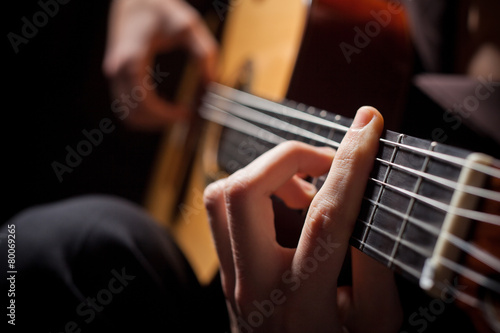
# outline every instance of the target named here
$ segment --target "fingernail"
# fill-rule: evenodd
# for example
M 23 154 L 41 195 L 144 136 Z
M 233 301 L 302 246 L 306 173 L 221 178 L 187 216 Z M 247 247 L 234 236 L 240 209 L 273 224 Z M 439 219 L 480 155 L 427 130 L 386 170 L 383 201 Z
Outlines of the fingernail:
M 375 113 L 372 108 L 368 107 L 363 107 L 358 110 L 351 126 L 351 129 L 361 129 L 365 127 L 374 117 Z

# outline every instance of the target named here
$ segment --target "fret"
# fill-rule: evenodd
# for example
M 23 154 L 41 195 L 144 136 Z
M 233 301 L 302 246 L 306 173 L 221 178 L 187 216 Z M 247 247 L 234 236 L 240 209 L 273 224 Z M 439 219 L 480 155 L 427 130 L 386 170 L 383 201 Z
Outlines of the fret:
M 426 258 L 432 255 L 432 252 L 424 248 L 419 246 L 414 243 L 408 241 L 403 238 L 401 238 L 398 243 L 399 244 L 408 248 L 414 252 Z M 377 232 L 381 234 L 390 239 L 397 241 L 398 237 L 398 236 L 391 233 L 386 230 L 387 229 L 380 228 L 372 224 L 371 228 L 372 230 Z M 388 261 L 393 262 L 396 260 L 391 254 L 388 258 Z M 358 218 L 358 222 L 366 225 L 368 223 L 359 219 Z
M 383 202 L 384 206 L 392 207 L 392 210 L 382 209 L 378 205 L 373 224 L 392 232 L 395 236 L 399 235 L 403 239 L 408 242 L 419 245 L 427 251 L 431 251 L 435 246 L 437 239 L 437 234 L 430 234 L 427 226 L 434 228 L 433 230 L 440 230 L 446 213 L 434 207 L 429 206 L 410 196 L 395 192 L 386 187 Z M 407 172 L 393 168 L 388 177 L 387 183 L 420 195 L 437 200 L 445 204 L 449 204 L 453 190 L 419 176 L 412 175 Z M 441 162 L 437 162 L 429 155 L 419 158 L 410 158 L 407 151 L 399 150 L 395 160 L 395 164 L 437 175 L 438 166 Z M 398 258 L 418 270 L 422 270 L 426 259 L 407 246 L 400 247 L 396 241 L 391 250 L 391 257 Z M 429 141 L 405 137 L 405 144 L 411 144 L 431 151 L 441 147 L 437 144 L 431 144 L 429 149 Z M 441 177 L 446 175 L 446 179 L 456 179 L 461 169 L 456 166 Z M 372 237 L 367 239 L 368 244 L 378 242 L 381 247 L 386 246 L 387 241 L 378 237 Z M 410 219 L 414 221 L 423 221 L 426 223 L 411 223 Z M 435 168 L 428 168 L 432 163 Z M 392 263 L 388 261 L 388 267 Z M 381 179 L 380 172 L 378 179 Z
M 388 267 L 391 268 L 393 265 L 399 245 L 403 240 L 404 242 L 403 235 L 407 226 L 410 214 L 414 206 L 415 201 L 415 197 L 412 197 L 408 206 L 404 217 L 397 236 L 392 252 L 389 259 Z M 414 193 L 418 193 L 420 187 L 422 183 L 423 179 L 420 175 L 415 184 L 413 191 Z M 419 171 L 424 172 L 426 169 L 430 160 L 430 156 L 426 156 L 423 164 Z M 434 150 L 435 146 L 436 146 L 436 142 L 432 142 L 429 149 L 430 151 Z
M 414 268 L 414 267 L 410 266 L 403 262 L 395 259 L 394 263 L 397 267 L 397 268 L 401 269 L 401 272 L 411 279 L 415 280 L 419 280 L 421 275 L 421 271 Z M 387 260 L 387 254 L 382 251 L 379 250 L 377 246 L 373 246 L 365 242 L 364 246 L 375 254 L 380 258 L 383 258 L 383 260 Z
M 377 210 L 378 206 L 375 206 L 372 211 L 368 220 L 368 223 L 364 230 L 363 235 L 361 239 L 361 244 L 359 250 L 363 251 L 364 247 L 364 243 L 365 245 L 367 240 L 370 228 L 373 223 L 373 219 Z M 388 165 L 385 172 L 384 176 L 381 180 L 385 183 L 387 180 L 391 169 L 391 165 Z M 385 187 L 381 186 L 377 194 L 375 202 L 378 203 L 380 202 L 384 188 Z M 398 148 L 397 146 L 394 146 L 389 162 L 394 162 Z M 403 139 L 404 135 L 400 134 L 396 142 L 401 143 L 402 139 Z

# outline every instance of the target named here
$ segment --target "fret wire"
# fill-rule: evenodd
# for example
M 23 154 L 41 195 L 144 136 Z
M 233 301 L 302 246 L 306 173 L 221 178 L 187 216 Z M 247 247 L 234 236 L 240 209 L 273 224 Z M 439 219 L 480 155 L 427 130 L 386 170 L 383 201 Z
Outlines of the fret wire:
M 417 226 L 436 237 L 439 236 L 440 230 L 432 225 L 428 224 L 423 221 L 409 215 L 408 219 L 411 223 Z M 405 215 L 395 209 L 381 203 L 378 203 L 374 201 L 374 200 L 367 197 L 363 197 L 363 200 L 367 201 L 373 205 L 375 205 L 396 216 L 401 218 Z
M 473 186 L 461 184 L 451 180 L 442 177 L 427 173 L 401 165 L 381 159 L 382 158 L 376 158 L 376 160 L 386 165 L 390 165 L 394 168 L 399 169 L 406 172 L 406 173 L 411 174 L 430 180 L 439 185 L 442 185 L 452 189 L 460 191 L 480 197 L 495 201 L 500 201 L 500 193 L 495 191 Z
M 484 275 L 452 261 L 444 257 L 440 256 L 438 259 L 442 264 L 457 274 L 465 277 L 470 280 L 475 282 L 479 285 L 494 291 L 500 292 L 500 283 Z M 424 247 L 419 247 L 403 239 L 401 245 L 405 246 L 424 257 L 430 256 L 433 254 L 426 254 Z M 491 256 L 498 263 L 494 264 L 490 262 L 486 262 L 482 256 L 475 255 L 475 251 L 465 251 L 498 271 L 500 270 L 498 262 L 498 258 Z M 390 262 L 392 257 L 386 254 L 365 242 L 364 247 L 370 248 L 370 249 Z M 395 236 L 375 226 L 371 226 L 372 229 L 377 231 L 394 240 Z M 396 265 L 409 272 L 410 266 L 405 264 L 406 268 L 401 266 L 401 261 L 394 258 L 392 260 L 392 266 Z M 456 240 L 460 238 L 448 233 L 445 233 L 447 240 L 454 239 Z M 356 241 L 363 243 L 359 238 L 351 237 Z M 365 221 L 358 219 L 361 223 L 368 224 Z M 481 252 L 483 250 L 475 248 Z M 419 278 L 416 274 L 411 274 Z M 466 243 L 462 240 L 460 239 L 461 242 Z M 469 244 L 469 246 L 474 247 L 474 246 Z M 416 272 L 418 271 L 412 268 Z
M 499 272 L 500 272 L 500 260 L 496 257 L 473 244 L 466 241 L 454 235 L 444 231 L 442 234 L 444 238 L 452 244 L 481 262 Z M 414 225 L 419 227 L 435 237 L 439 237 L 441 230 L 414 217 L 408 216 L 408 221 Z M 384 210 L 398 217 L 403 217 L 404 214 L 386 205 L 376 202 L 372 199 L 365 197 L 362 199 L 371 203 L 369 204 L 375 205 Z
M 411 197 L 408 205 L 405 216 L 403 217 L 403 221 L 400 227 L 400 229 L 391 254 L 391 258 L 395 258 L 398 247 L 398 244 L 401 240 L 407 225 L 408 219 L 415 203 L 415 198 Z M 422 177 L 418 177 L 415 185 L 414 186 L 413 193 L 418 193 L 419 190 L 422 183 Z M 426 156 L 423 164 L 420 171 L 425 172 L 430 160 L 429 156 Z M 430 146 L 430 150 L 433 150 L 436 145 L 433 141 Z M 392 259 L 389 264 L 389 267 L 391 267 Z M 393 163 L 391 160 L 391 164 Z
M 231 100 L 213 91 L 222 90 L 226 90 L 226 95 L 235 95 L 240 96 L 249 103 L 247 103 L 251 108 L 255 101 L 260 101 L 260 108 L 269 112 L 280 114 L 290 117 L 295 117 L 299 119 L 329 127 L 335 127 L 347 133 L 348 127 L 295 110 L 282 104 L 277 103 L 228 87 L 215 83 L 213 83 L 207 94 L 211 94 L 229 100 Z M 424 149 L 395 142 L 389 140 L 384 138 L 380 138 L 380 141 L 385 144 L 392 145 L 396 145 L 400 148 L 420 154 L 424 156 L 430 155 L 432 157 L 456 164 L 460 166 L 465 166 L 466 162 L 466 159 L 443 153 L 437 152 L 430 152 Z M 500 178 L 500 170 L 490 166 L 475 162 L 471 164 L 467 167 L 489 175 L 496 178 Z M 282 110 L 287 111 L 287 115 L 274 109 Z M 500 165 L 500 162 L 495 160 L 493 165 Z M 271 110 L 271 107 L 276 108 Z
M 366 241 L 370 227 L 373 223 L 373 219 L 377 209 L 377 206 L 375 206 L 370 214 L 367 227 L 364 230 L 362 238 L 362 243 L 366 242 Z M 390 172 L 391 168 L 392 167 L 388 166 L 387 167 L 383 180 L 384 184 L 386 182 Z M 377 195 L 377 197 L 376 202 L 380 202 L 381 197 L 384 190 L 384 188 L 382 185 Z M 390 161 L 393 162 L 396 156 L 397 150 L 399 150 L 395 147 L 391 155 Z M 396 140 L 401 141 L 403 137 L 404 136 L 400 134 Z M 363 245 L 360 249 L 362 251 L 363 249 Z
M 406 264 L 396 259 L 395 261 L 394 259 L 394 265 L 396 265 L 403 269 L 406 272 L 418 279 L 420 279 L 421 273 L 421 272 Z M 379 250 L 371 245 L 367 243 L 364 243 L 359 239 L 355 237 L 350 237 L 355 241 L 360 242 L 363 246 L 373 251 L 382 257 L 387 260 L 388 256 L 388 255 Z
M 382 183 L 381 181 L 374 178 L 369 178 L 373 181 L 381 185 L 388 187 L 404 194 L 409 197 L 414 197 L 421 202 L 431 206 L 439 209 L 447 213 L 471 219 L 480 222 L 488 223 L 496 226 L 500 226 L 500 218 L 496 215 L 462 208 L 458 207 L 454 207 L 436 200 L 417 194 L 411 192 L 407 190 L 403 189 L 391 184 L 385 183 L 387 182 Z
M 402 149 L 410 151 L 417 152 L 423 155 L 429 155 L 435 158 L 443 160 L 464 167 L 466 164 L 466 159 L 438 152 L 431 152 L 424 149 L 395 142 L 382 138 L 379 140 L 385 144 L 388 144 L 393 146 L 397 146 Z M 481 172 L 496 178 L 500 178 L 500 170 L 494 168 L 480 163 L 475 162 L 472 164 L 466 166 L 469 168 Z
M 431 257 L 432 253 L 433 252 L 426 250 L 423 246 L 419 246 L 412 243 L 404 239 L 400 239 L 401 245 L 402 245 L 410 249 L 414 252 L 420 255 L 425 258 Z M 383 229 L 378 227 L 375 225 L 371 225 L 371 229 L 375 231 L 384 235 L 392 240 L 396 240 L 397 236 Z M 368 223 L 359 218 L 356 220 L 363 224 L 368 225 Z M 391 253 L 391 255 L 389 255 L 389 260 L 390 262 L 394 261 L 395 258 L 393 258 Z

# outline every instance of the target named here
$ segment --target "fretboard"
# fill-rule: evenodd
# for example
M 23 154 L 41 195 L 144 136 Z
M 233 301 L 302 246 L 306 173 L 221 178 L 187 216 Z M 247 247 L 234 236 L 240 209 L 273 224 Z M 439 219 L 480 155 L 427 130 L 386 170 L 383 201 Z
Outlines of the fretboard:
M 469 155 L 470 151 L 393 132 L 385 131 L 380 141 L 379 151 L 366 189 L 361 211 L 351 238 L 351 245 L 413 280 L 419 280 L 426 260 L 431 256 L 453 195 L 462 167 L 461 161 Z M 353 120 L 329 112 L 289 101 L 275 103 L 219 85 L 212 85 L 204 98 L 200 112 L 203 117 L 224 126 L 219 145 L 218 162 L 221 169 L 231 173 L 243 167 L 265 152 L 281 142 L 288 140 L 296 140 L 318 146 L 330 146 L 337 148 Z M 312 181 L 320 188 L 324 180 L 324 176 Z

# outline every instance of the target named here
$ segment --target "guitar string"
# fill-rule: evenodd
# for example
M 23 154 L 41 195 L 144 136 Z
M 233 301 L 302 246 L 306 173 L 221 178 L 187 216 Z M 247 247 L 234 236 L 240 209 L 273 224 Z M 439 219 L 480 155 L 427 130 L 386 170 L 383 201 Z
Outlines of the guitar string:
M 374 178 L 370 178 L 371 181 L 390 189 L 394 190 L 409 197 L 411 197 L 421 202 L 450 214 L 457 216 L 463 217 L 477 221 L 491 224 L 495 226 L 500 226 L 500 217 L 496 215 L 453 206 L 424 196 L 404 189 L 394 185 L 387 183 Z
M 443 292 L 450 292 L 451 296 L 472 307 L 483 309 L 485 308 L 486 304 L 484 301 L 479 299 L 460 290 L 453 286 L 448 282 L 445 283 L 437 281 L 436 283 L 436 287 Z M 443 295 L 440 297 L 444 297 Z
M 463 276 L 472 281 L 477 283 L 479 285 L 491 290 L 493 290 L 500 294 L 500 283 L 496 281 L 489 277 L 483 275 L 474 271 L 447 258 L 441 256 L 438 259 L 439 262 L 451 270 L 458 274 Z
M 240 119 L 245 119 L 286 132 L 320 142 L 338 148 L 340 143 L 327 138 L 325 138 L 315 133 L 296 126 L 276 118 L 267 115 L 263 113 L 255 112 L 247 112 L 249 110 L 247 107 L 235 104 L 231 112 L 229 112 L 214 105 L 205 102 L 204 106 L 209 108 L 215 111 L 230 114 Z M 409 168 L 400 166 L 400 169 L 405 171 L 407 174 L 421 176 L 427 179 L 432 180 L 436 183 L 442 185 L 446 185 L 456 190 L 494 201 L 500 202 L 500 193 L 493 191 L 469 185 L 462 185 L 456 182 L 440 177 Z M 245 132 L 246 134 L 255 135 L 246 131 Z M 381 160 L 385 163 L 392 163 L 387 161 Z M 242 126 L 238 126 L 240 132 Z
M 472 256 L 476 257 L 476 259 L 483 261 L 483 259 L 481 255 L 480 255 L 482 250 L 475 247 L 468 245 L 470 246 L 462 246 L 463 250 L 468 253 Z M 223 125 L 228 125 L 228 120 L 235 120 L 239 121 L 240 126 L 238 127 L 242 127 L 245 132 L 247 128 L 244 120 L 228 114 L 229 117 L 225 117 L 226 124 L 220 124 Z M 216 119 L 206 114 L 206 112 L 202 112 L 202 114 L 210 120 L 215 121 Z M 492 257 L 494 261 L 490 260 L 485 264 L 493 265 L 495 269 L 495 263 L 491 264 L 493 261 L 494 263 L 496 258 Z M 388 257 L 388 255 L 374 248 L 372 249 L 375 251 L 379 251 L 381 256 L 382 255 L 386 257 Z M 463 245 L 463 241 L 456 241 L 456 239 L 454 243 L 459 243 L 457 244 Z M 413 222 L 415 222 L 413 218 L 409 216 L 409 219 Z M 423 221 L 422 221 L 418 224 L 422 225 L 425 225 Z M 248 131 L 251 135 L 255 134 L 254 132 Z M 372 245 L 364 243 L 370 247 Z M 401 263 L 398 263 L 399 266 L 401 266 Z M 449 238 L 451 237 L 447 236 L 445 237 Z M 404 265 L 405 268 L 408 265 Z M 383 206 L 382 204 L 381 207 Z
M 474 282 L 483 287 L 500 293 L 500 284 L 491 278 L 452 261 L 444 257 L 441 256 L 436 259 L 449 269 L 457 274 L 462 276 Z M 368 243 L 356 237 L 350 237 L 355 241 L 361 244 L 383 258 L 388 261 L 391 260 L 394 265 L 398 266 L 406 272 L 418 279 L 421 277 L 421 272 L 407 264 L 395 258 L 392 258 L 387 254 Z
M 500 258 L 496 257 L 488 252 L 478 247 L 472 243 L 470 243 L 448 232 L 443 232 L 436 227 L 412 216 L 407 216 L 403 213 L 395 209 L 367 197 L 362 198 L 367 202 L 384 210 L 400 218 L 407 218 L 408 222 L 412 223 L 413 225 L 417 226 L 436 237 L 442 236 L 448 241 L 463 251 L 497 271 L 500 272 Z M 389 233 L 392 237 L 396 240 L 396 236 Z
M 349 128 L 344 126 L 289 107 L 285 105 L 270 101 L 248 93 L 225 86 L 213 82 L 208 89 L 207 95 L 222 99 L 230 103 L 245 105 L 252 111 L 256 111 L 253 108 L 261 109 L 265 111 L 288 117 L 297 119 L 334 129 L 345 133 Z M 380 138 L 382 143 L 398 147 L 405 150 L 416 152 L 425 156 L 429 156 L 462 166 L 466 166 L 477 171 L 487 174 L 496 178 L 500 178 L 500 170 L 493 167 L 476 162 L 468 164 L 466 159 L 443 153 L 428 150 Z
M 428 258 L 432 256 L 432 251 L 429 251 L 426 247 L 417 245 L 405 239 L 400 239 L 401 245 L 402 245 L 424 258 Z M 359 218 L 356 220 L 361 223 L 370 229 L 375 231 L 379 233 L 392 240 L 396 241 L 397 236 L 379 227 Z M 389 255 L 388 255 L 390 257 L 394 257 Z
M 486 288 L 500 292 L 500 283 L 480 273 L 457 263 L 453 262 L 447 258 L 442 256 L 437 256 L 437 260 L 452 271 L 469 279 Z M 449 241 L 473 257 L 489 266 L 500 273 L 500 260 L 488 253 L 472 244 L 468 244 L 464 241 L 454 235 L 445 232 L 441 234 Z M 390 261 L 411 274 L 415 276 L 412 270 L 408 271 L 408 264 L 401 265 L 401 261 L 375 248 L 367 242 L 353 236 L 354 240 L 365 246 L 367 246 L 388 261 Z M 412 243 L 402 238 L 399 244 L 407 248 L 424 258 L 429 258 L 433 254 L 424 247 Z M 361 219 L 356 220 L 374 230 L 395 241 L 398 237 L 386 231 Z M 419 225 L 426 225 L 423 221 L 412 218 L 409 222 Z M 369 198 L 368 200 L 374 204 L 378 204 Z M 435 229 L 437 236 L 439 235 L 439 231 Z M 381 208 L 389 208 L 382 205 L 380 205 Z M 420 273 L 416 277 L 420 278 Z
M 461 192 L 470 194 L 495 201 L 500 202 L 500 193 L 492 190 L 481 188 L 474 186 L 463 184 L 441 177 L 437 176 L 414 169 L 382 159 L 377 157 L 376 160 L 381 163 L 387 165 L 392 166 L 390 167 L 402 170 L 409 174 L 415 175 L 419 177 L 424 178 L 433 182 Z
M 437 260 L 452 271 L 485 288 L 500 293 L 500 283 L 489 277 L 468 268 L 462 265 L 452 261 L 447 258 L 440 256 Z M 350 237 L 354 240 L 362 244 L 367 248 L 373 251 L 388 261 L 392 259 L 392 263 L 398 266 L 406 272 L 420 280 L 421 272 L 397 259 L 390 256 L 364 241 L 355 237 Z
M 420 279 L 421 275 L 421 272 L 407 264 L 403 262 L 398 259 L 394 259 L 393 264 L 399 267 L 405 272 L 411 275 L 417 279 Z M 365 248 L 369 249 L 385 259 L 388 260 L 389 256 L 372 245 L 365 242 L 355 237 L 351 237 L 351 239 L 362 244 Z
M 243 119 L 257 123 L 267 125 L 281 131 L 286 132 L 329 145 L 339 148 L 339 143 L 330 139 L 324 137 L 315 133 L 276 118 L 257 111 L 253 112 L 246 112 L 251 109 L 239 104 L 234 104 L 229 113 Z M 216 109 L 227 112 L 226 109 L 212 104 L 206 103 L 207 107 Z

